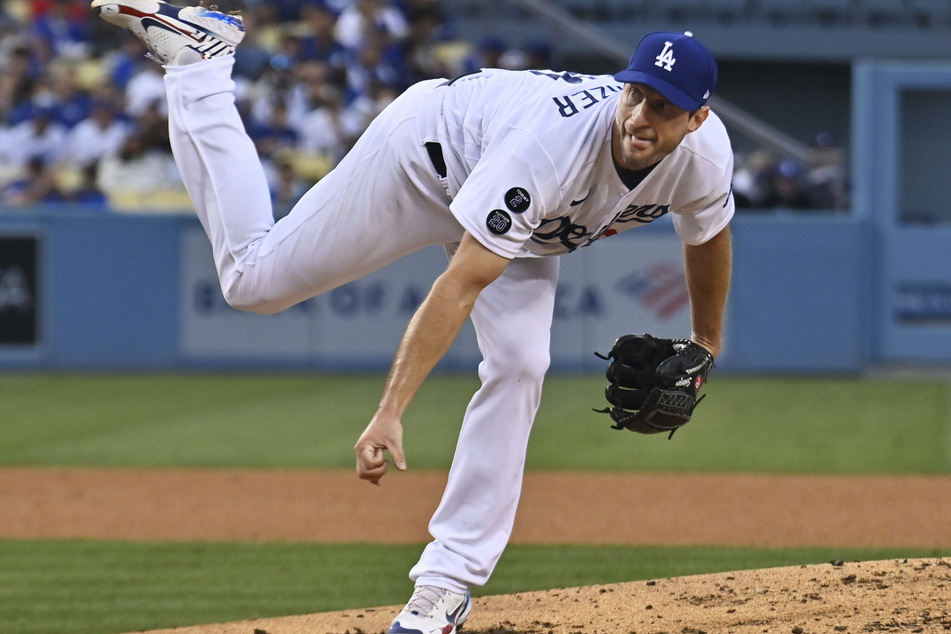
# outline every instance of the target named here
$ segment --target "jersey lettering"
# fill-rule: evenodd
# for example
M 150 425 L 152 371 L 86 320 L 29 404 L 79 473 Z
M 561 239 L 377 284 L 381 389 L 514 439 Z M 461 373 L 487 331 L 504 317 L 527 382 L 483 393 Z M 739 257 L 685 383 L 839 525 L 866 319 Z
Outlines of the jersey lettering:
M 562 216 L 562 217 L 544 220 L 536 229 L 531 238 L 533 242 L 540 244 L 546 244 L 559 243 L 570 252 L 578 249 L 590 234 L 585 226 L 573 223 L 570 217 Z
M 613 233 L 609 234 L 610 228 L 613 224 L 613 221 L 602 226 L 582 247 L 588 246 L 599 239 L 608 235 L 613 235 Z
M 544 76 L 556 81 L 561 80 L 573 84 L 581 83 L 587 78 L 592 78 L 595 76 L 589 75 L 584 75 L 568 72 L 556 73 L 551 71 L 531 70 L 530 72 L 535 75 Z
M 586 90 L 583 90 L 578 93 L 576 93 L 579 97 L 582 104 L 582 109 L 586 109 L 591 107 L 595 105 L 600 102 L 595 95 Z
M 558 97 L 553 97 L 553 100 L 558 108 L 559 113 L 562 117 L 567 118 L 579 113 L 579 110 L 567 95 L 562 102 Z
M 646 224 L 651 222 L 665 215 L 669 212 L 669 205 L 647 204 L 649 205 L 630 205 L 617 217 L 616 222 L 620 224 L 625 224 L 631 222 L 636 222 Z
M 616 85 L 606 85 L 583 90 L 560 97 L 554 97 L 552 98 L 561 116 L 567 118 L 578 114 L 581 110 L 590 108 L 594 106 L 620 91 L 620 87 Z
M 600 226 L 596 232 L 589 231 L 586 226 L 573 222 L 573 218 L 566 216 L 543 220 L 541 224 L 536 228 L 531 237 L 532 242 L 543 245 L 550 245 L 557 244 L 565 248 L 569 252 L 586 247 L 604 237 L 614 235 L 623 228 L 614 229 L 615 225 L 622 225 L 634 222 L 641 224 L 648 224 L 670 212 L 670 205 L 648 204 L 646 205 L 631 205 L 615 215 L 609 222 Z

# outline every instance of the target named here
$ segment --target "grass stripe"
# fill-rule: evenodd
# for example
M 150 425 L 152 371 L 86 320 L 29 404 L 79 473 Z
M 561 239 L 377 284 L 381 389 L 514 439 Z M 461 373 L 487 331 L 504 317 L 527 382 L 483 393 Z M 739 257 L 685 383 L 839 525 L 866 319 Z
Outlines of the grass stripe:
M 404 603 L 412 588 L 406 575 L 423 546 L 285 544 L 151 543 L 112 541 L 60 541 L 0 540 L 0 629 L 21 634 L 59 633 L 102 634 Z M 857 560 L 936 556 L 942 553 L 917 549 L 864 550 L 833 548 L 789 549 L 754 549 L 691 547 L 514 546 L 507 549 L 491 582 L 475 594 L 484 595 L 755 568 L 820 563 L 834 559 Z
M 352 446 L 374 411 L 384 378 L 378 375 L 269 374 L 117 375 L 0 375 L 0 465 L 70 465 L 151 467 L 352 468 Z M 610 429 L 608 418 L 590 410 L 601 405 L 604 379 L 590 375 L 554 375 L 548 379 L 528 456 L 529 469 L 796 473 L 951 474 L 951 387 L 939 380 L 783 377 L 763 378 L 715 377 L 692 422 L 669 441 L 662 435 L 647 437 Z M 414 468 L 447 469 L 465 406 L 477 383 L 471 376 L 432 376 L 405 416 L 405 447 Z

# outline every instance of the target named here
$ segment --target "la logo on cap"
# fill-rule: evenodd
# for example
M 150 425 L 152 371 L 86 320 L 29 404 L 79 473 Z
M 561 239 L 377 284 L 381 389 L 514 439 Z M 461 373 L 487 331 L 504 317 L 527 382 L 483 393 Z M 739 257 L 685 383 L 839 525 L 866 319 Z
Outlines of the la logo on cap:
M 672 42 L 666 40 L 662 51 L 655 59 L 655 66 L 660 67 L 667 71 L 672 71 L 673 65 L 677 62 L 673 55 Z

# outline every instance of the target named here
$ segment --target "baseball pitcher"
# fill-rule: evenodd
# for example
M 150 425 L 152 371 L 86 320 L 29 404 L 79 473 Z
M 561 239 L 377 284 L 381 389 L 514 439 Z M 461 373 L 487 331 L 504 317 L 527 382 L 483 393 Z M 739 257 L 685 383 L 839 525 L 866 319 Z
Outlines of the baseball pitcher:
M 391 461 L 401 471 L 409 465 L 402 443 L 402 414 L 467 318 L 473 322 L 483 359 L 479 367 L 481 386 L 468 404 L 444 495 L 429 525 L 433 539 L 409 574 L 417 588 L 388 631 L 392 634 L 452 634 L 463 625 L 471 610 L 470 588 L 486 583 L 509 539 L 519 499 L 527 445 L 549 363 L 549 340 L 560 256 L 669 215 L 683 244 L 693 330 L 678 342 L 644 336 L 621 337 L 608 354 L 608 412 L 616 427 L 649 433 L 674 431 L 690 419 L 698 394 L 721 347 L 721 328 L 731 272 L 732 153 L 726 128 L 706 104 L 716 85 L 717 68 L 711 53 L 689 34 L 651 33 L 641 39 L 627 67 L 614 75 L 586 75 L 548 70 L 512 71 L 488 69 L 453 79 L 427 80 L 413 86 L 378 116 L 338 166 L 304 195 L 288 215 L 274 222 L 264 170 L 234 106 L 233 53 L 244 34 L 242 18 L 201 6 L 181 8 L 156 0 L 95 0 L 91 5 L 100 17 L 137 35 L 165 70 L 172 151 L 194 206 L 211 243 L 224 298 L 236 309 L 274 313 L 369 273 L 402 256 L 429 245 L 445 245 L 449 263 L 413 317 L 398 348 L 379 406 L 355 447 L 358 477 L 379 484 Z

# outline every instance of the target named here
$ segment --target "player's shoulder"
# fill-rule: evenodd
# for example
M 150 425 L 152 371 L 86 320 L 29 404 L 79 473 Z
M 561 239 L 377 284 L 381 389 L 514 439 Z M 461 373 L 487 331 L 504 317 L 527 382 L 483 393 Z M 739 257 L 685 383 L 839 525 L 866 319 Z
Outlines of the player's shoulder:
M 596 82 L 610 81 L 617 83 L 610 75 L 597 75 L 581 73 L 568 70 L 538 69 L 519 69 L 483 68 L 477 71 L 464 75 L 453 82 L 474 79 L 488 79 L 492 81 L 537 81 L 544 84 L 574 85 Z
M 599 102 L 620 92 L 622 86 L 609 75 L 594 75 L 563 71 L 544 69 L 513 70 L 492 68 L 486 68 L 453 81 L 453 83 L 484 83 L 494 93 L 509 91 L 517 91 L 526 95 L 558 97 L 574 95 L 581 104 L 586 97 L 590 102 L 584 104 L 590 107 L 595 101 Z M 590 91 L 597 91 L 591 95 L 586 95 Z
M 686 136 L 681 144 L 680 149 L 689 156 L 690 160 L 715 171 L 721 171 L 733 168 L 733 154 L 728 131 L 719 116 L 711 110 L 700 128 Z

